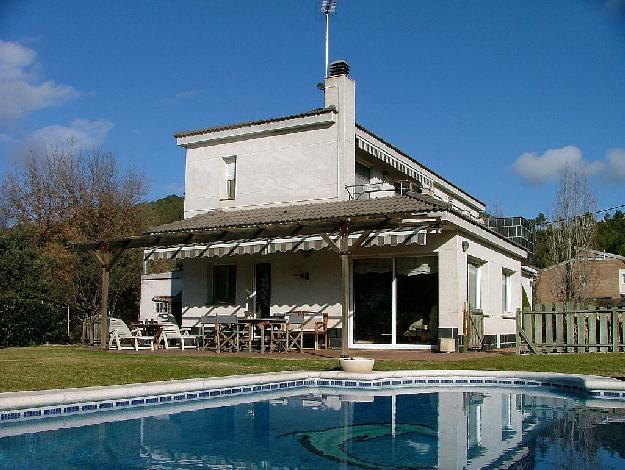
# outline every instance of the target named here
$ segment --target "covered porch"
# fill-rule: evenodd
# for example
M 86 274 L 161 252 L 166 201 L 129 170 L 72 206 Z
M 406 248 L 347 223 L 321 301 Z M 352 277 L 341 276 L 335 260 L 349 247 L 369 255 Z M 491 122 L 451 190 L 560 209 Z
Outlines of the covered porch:
M 350 348 L 429 348 L 436 343 L 438 328 L 438 310 L 441 279 L 437 250 L 452 236 L 442 232 L 441 216 L 447 204 L 419 195 L 305 204 L 249 209 L 216 211 L 151 229 L 143 235 L 117 240 L 83 242 L 74 245 L 74 250 L 94 251 L 101 263 L 103 291 L 102 312 L 107 312 L 106 297 L 109 271 L 117 253 L 129 248 L 144 248 L 146 262 L 155 259 L 183 259 L 182 326 L 196 328 L 213 317 L 223 314 L 264 318 L 296 311 L 305 311 L 316 315 L 328 314 L 331 346 L 339 347 L 345 355 Z M 107 321 L 101 323 L 102 337 L 109 335 Z

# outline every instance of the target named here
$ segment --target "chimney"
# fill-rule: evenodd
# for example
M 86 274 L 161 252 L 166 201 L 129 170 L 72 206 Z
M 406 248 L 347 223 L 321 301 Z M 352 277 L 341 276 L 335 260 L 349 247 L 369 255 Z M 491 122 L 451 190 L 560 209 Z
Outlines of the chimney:
M 324 86 L 325 94 L 325 107 L 334 106 L 338 112 L 344 111 L 351 115 L 355 114 L 355 82 L 349 77 L 350 65 L 344 60 L 336 60 L 331 63 L 329 67 L 329 75 L 325 80 Z
M 329 67 L 329 76 L 325 79 L 324 88 L 325 97 L 324 102 L 325 107 L 334 106 L 337 112 L 336 121 L 334 129 L 337 146 L 338 179 L 337 196 L 341 199 L 349 199 L 349 194 L 345 187 L 355 185 L 355 83 L 349 76 L 350 67 L 346 61 L 338 60 L 331 63 Z

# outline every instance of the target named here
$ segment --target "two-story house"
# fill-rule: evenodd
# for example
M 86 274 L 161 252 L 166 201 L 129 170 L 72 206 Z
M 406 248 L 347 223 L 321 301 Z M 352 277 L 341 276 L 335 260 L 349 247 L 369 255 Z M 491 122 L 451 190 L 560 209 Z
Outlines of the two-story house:
M 145 251 L 147 259 L 182 259 L 182 322 L 185 327 L 197 327 L 218 314 L 269 316 L 297 310 L 328 314 L 334 346 L 346 339 L 350 348 L 385 349 L 438 347 L 440 338 L 462 349 L 469 309 L 482 311 L 485 341 L 496 344 L 514 341 L 516 309 L 521 307 L 521 275 L 528 251 L 486 227 L 480 217 L 485 208 L 482 202 L 356 122 L 355 85 L 345 61 L 334 62 L 324 84 L 325 106 L 300 114 L 175 133 L 176 143 L 186 149 L 184 219 L 146 231 L 151 243 Z

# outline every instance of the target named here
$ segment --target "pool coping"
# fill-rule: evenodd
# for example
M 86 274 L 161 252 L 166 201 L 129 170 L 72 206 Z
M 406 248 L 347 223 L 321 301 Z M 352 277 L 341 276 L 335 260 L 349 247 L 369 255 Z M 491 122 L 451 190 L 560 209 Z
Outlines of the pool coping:
M 121 385 L 0 393 L 0 424 L 24 420 L 135 407 L 228 397 L 265 392 L 311 387 L 346 390 L 391 390 L 403 388 L 510 388 L 549 391 L 583 398 L 614 402 L 625 402 L 625 382 L 612 378 L 597 376 L 540 372 L 453 370 L 403 370 L 399 371 L 381 371 L 368 374 L 333 371 L 295 371 L 194 379 L 175 380 Z

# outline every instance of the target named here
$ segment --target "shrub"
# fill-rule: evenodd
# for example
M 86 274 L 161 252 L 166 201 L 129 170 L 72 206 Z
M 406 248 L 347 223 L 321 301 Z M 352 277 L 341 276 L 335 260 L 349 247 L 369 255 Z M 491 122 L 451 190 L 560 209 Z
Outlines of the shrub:
M 68 341 L 66 329 L 67 327 L 65 310 L 61 307 L 45 302 L 15 297 L 0 297 L 0 347 L 21 346 L 50 343 L 64 343 Z

